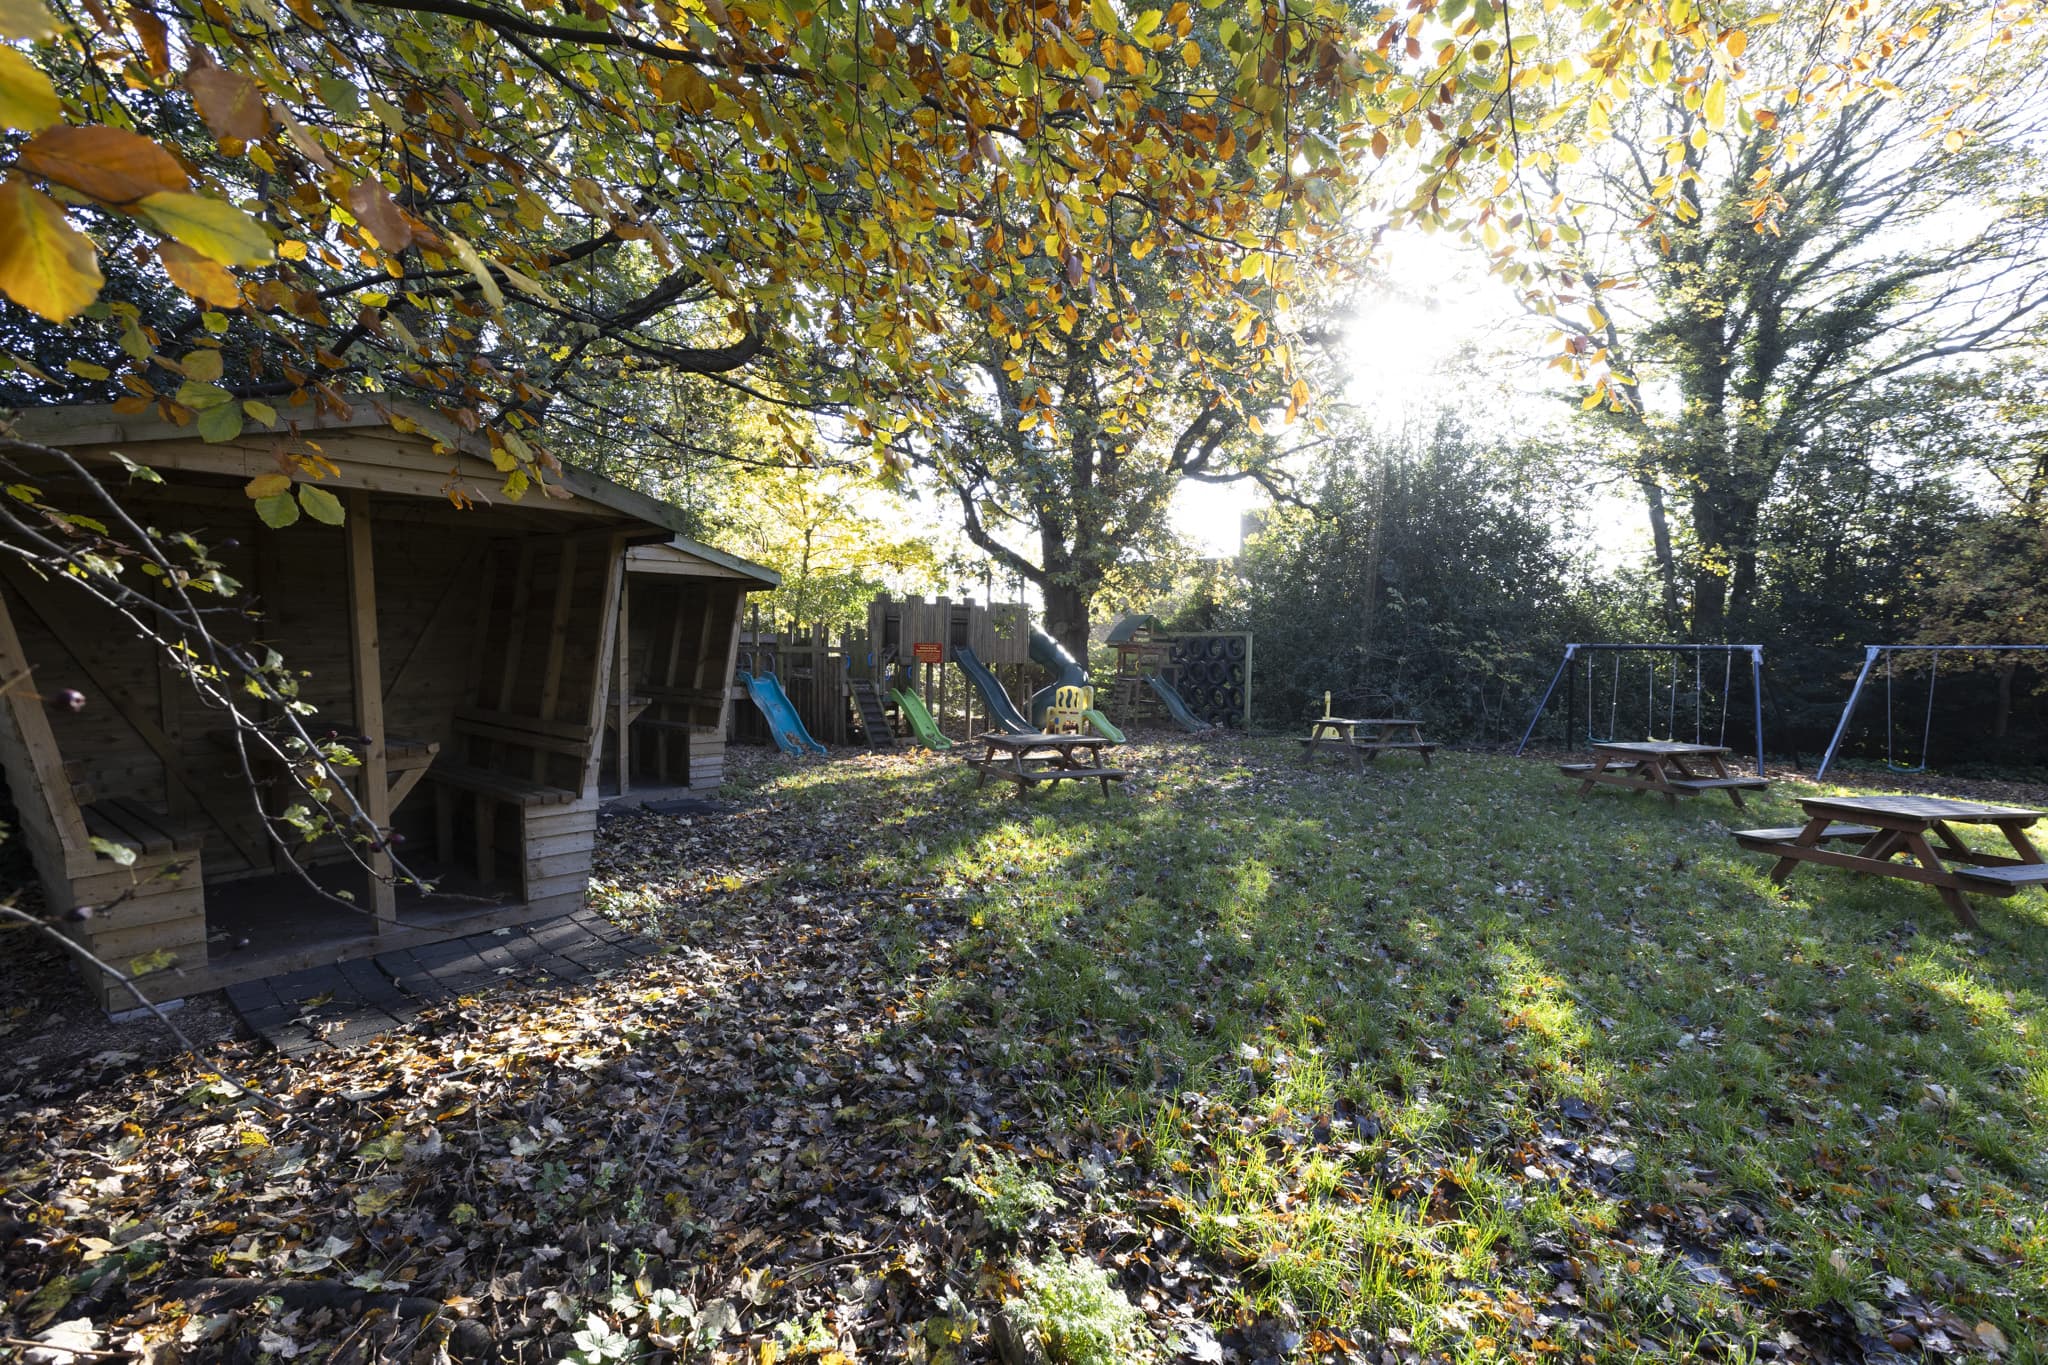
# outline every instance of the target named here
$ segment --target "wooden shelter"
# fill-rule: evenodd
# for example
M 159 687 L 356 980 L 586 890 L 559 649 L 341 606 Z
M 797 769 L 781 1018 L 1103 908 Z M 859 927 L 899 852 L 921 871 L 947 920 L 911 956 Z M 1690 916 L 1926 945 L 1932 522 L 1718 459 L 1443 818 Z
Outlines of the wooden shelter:
M 631 546 L 628 550 L 620 635 L 627 647 L 617 656 L 608 726 L 616 792 L 624 795 L 641 786 L 714 789 L 721 784 L 741 620 L 748 593 L 778 587 L 781 577 L 772 570 L 678 535 L 666 543 Z
M 194 691 L 175 663 L 84 592 L 7 565 L 0 576 L 0 756 L 50 908 L 96 907 L 67 926 L 89 950 L 122 970 L 148 969 L 143 986 L 156 999 L 565 912 L 582 904 L 595 840 L 602 740 L 630 549 L 683 545 L 676 509 L 574 468 L 513 501 L 484 446 L 428 412 L 401 412 L 419 431 L 407 435 L 366 409 L 347 421 L 292 415 L 293 431 L 250 428 L 236 441 L 210 445 L 188 429 L 102 407 L 32 409 L 18 423 L 23 438 L 61 448 L 114 479 L 137 522 L 196 535 L 239 587 L 217 618 L 217 637 L 275 649 L 297 678 L 309 730 L 352 747 L 361 766 L 342 770 L 371 821 L 394 837 L 369 844 L 370 874 L 340 838 L 280 846 L 266 818 L 300 796 L 284 772 L 244 764 L 228 717 Z M 244 484 L 279 471 L 332 491 L 346 509 L 345 525 L 264 526 Z M 693 680 L 709 656 L 722 682 L 733 648 L 725 615 L 711 616 L 688 639 Z M 433 892 L 385 878 L 393 851 Z M 110 977 L 89 975 L 110 1008 L 130 999 Z M 314 480 L 292 457 L 317 454 L 335 472 Z M 129 480 L 116 454 L 158 473 L 160 483 Z M 66 688 L 86 699 L 76 712 L 42 702 Z M 45 495 L 62 502 L 62 472 L 53 470 Z

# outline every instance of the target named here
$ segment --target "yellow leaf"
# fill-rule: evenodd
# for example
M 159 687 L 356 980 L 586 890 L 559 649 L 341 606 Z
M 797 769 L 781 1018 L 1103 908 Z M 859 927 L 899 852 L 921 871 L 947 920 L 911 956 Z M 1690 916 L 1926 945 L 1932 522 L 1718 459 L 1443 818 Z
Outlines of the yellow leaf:
M 287 240 L 277 244 L 276 249 L 277 253 L 281 258 L 296 261 L 303 261 L 307 259 L 308 251 L 307 245 L 304 241 L 296 240 Z
M 1090 18 L 1096 30 L 1104 34 L 1114 34 L 1119 27 L 1115 10 L 1109 0 L 1090 0 Z
M 0 127 L 33 132 L 58 122 L 62 113 L 62 102 L 48 78 L 18 50 L 0 44 Z
M 1181 50 L 1181 55 L 1185 64 L 1190 67 L 1195 67 L 1199 65 L 1202 57 L 1202 51 L 1198 43 L 1191 40 L 1184 44 Z
M 74 376 L 92 380 L 103 380 L 109 377 L 110 372 L 106 367 L 76 359 L 66 360 L 65 369 Z
M 92 242 L 69 225 L 62 208 L 12 172 L 0 181 L 0 291 L 19 305 L 51 321 L 64 322 L 94 302 L 102 283 Z
M 1966 143 L 1966 136 L 1961 130 L 1952 130 L 1943 138 L 1943 145 L 1944 151 L 1952 154 L 1960 151 Z
M 234 276 L 220 264 L 178 242 L 166 241 L 158 244 L 157 254 L 171 281 L 180 289 L 204 302 L 220 308 L 240 308 L 243 298 Z
M 458 260 L 471 275 L 475 278 L 494 311 L 502 311 L 504 304 L 502 290 L 475 249 L 461 236 L 450 233 L 449 239 Z
M 224 364 L 221 352 L 209 349 L 201 349 L 190 352 L 181 359 L 180 363 L 187 377 L 204 382 L 216 382 L 223 376 Z
M 0 0 L 0 38 L 39 40 L 57 34 L 58 26 L 42 0 Z
M 273 473 L 258 476 L 245 483 L 245 492 L 251 499 L 258 499 L 283 493 L 290 489 L 293 480 L 281 473 Z
M 1732 29 L 1723 35 L 1721 41 L 1724 49 L 1731 58 L 1739 58 L 1746 49 L 1746 33 L 1739 29 Z
M 1726 117 L 1726 98 L 1727 94 L 1725 82 L 1717 80 L 1710 84 L 1704 98 L 1704 114 L 1710 127 L 1718 129 L 1724 126 Z
M 155 193 L 140 200 L 140 207 L 160 232 L 226 266 L 252 266 L 270 263 L 274 253 L 269 239 L 255 219 L 229 203 L 192 194 Z

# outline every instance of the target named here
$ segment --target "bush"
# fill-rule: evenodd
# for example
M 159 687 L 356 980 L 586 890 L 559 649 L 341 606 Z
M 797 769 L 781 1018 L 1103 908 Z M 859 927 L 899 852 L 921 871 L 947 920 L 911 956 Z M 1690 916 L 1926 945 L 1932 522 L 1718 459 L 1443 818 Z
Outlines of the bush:
M 1567 549 L 1572 493 L 1553 452 L 1538 446 L 1477 442 L 1448 414 L 1429 427 L 1385 438 L 1355 432 L 1335 444 L 1307 480 L 1307 507 L 1277 509 L 1245 547 L 1240 594 L 1227 613 L 1229 626 L 1256 633 L 1255 704 L 1261 723 L 1289 729 L 1320 710 L 1326 689 L 1340 715 L 1417 715 L 1438 738 L 1496 742 L 1517 736 L 1569 639 L 1615 638 L 1619 602 L 1637 594 L 1620 592 Z

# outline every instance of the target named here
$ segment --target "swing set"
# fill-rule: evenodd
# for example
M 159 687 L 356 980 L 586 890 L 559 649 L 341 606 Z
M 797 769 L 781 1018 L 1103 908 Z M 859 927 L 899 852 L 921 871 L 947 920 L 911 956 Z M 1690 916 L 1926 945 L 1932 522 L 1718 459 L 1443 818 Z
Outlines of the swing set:
M 1935 697 L 1942 653 L 2048 653 L 2048 645 L 1865 645 L 1865 657 L 1833 735 L 1814 777 L 1818 781 L 1824 777 L 1847 731 L 1865 686 L 1881 656 L 1884 666 L 1885 716 L 1885 760 L 1888 770 L 1903 773 L 1918 773 L 1928 771 Z M 1925 654 L 1929 656 L 1927 690 L 1918 765 L 1909 766 L 1896 759 L 1897 732 L 1894 720 L 1894 656 L 1898 654 Z
M 1537 706 L 1515 752 L 1518 756 L 1524 751 L 1562 681 L 1566 686 L 1565 716 L 1571 729 L 1580 710 L 1577 699 L 1580 677 L 1575 661 L 1584 660 L 1584 744 L 1616 741 L 1626 712 L 1631 721 L 1640 713 L 1644 723 L 1643 733 L 1625 738 L 1679 740 L 1684 705 L 1680 688 L 1688 656 L 1693 668 L 1689 692 L 1693 743 L 1726 745 L 1733 703 L 1734 663 L 1738 654 L 1748 655 L 1756 775 L 1763 776 L 1763 646 L 1754 644 L 1672 644 L 1582 642 L 1566 644 L 1564 656 Z M 1643 682 L 1644 712 L 1634 712 L 1635 685 L 1623 686 L 1624 663 L 1638 655 L 1647 656 Z M 1712 685 L 1709 659 L 1718 653 L 1722 661 L 1716 719 L 1709 725 L 1708 693 Z M 1599 678 L 1595 660 L 1605 654 L 1612 662 L 1607 678 Z M 1659 660 L 1669 655 L 1668 676 L 1660 677 Z M 1605 710 L 1604 733 L 1595 733 L 1601 710 Z M 1598 704 L 1604 689 L 1605 707 Z

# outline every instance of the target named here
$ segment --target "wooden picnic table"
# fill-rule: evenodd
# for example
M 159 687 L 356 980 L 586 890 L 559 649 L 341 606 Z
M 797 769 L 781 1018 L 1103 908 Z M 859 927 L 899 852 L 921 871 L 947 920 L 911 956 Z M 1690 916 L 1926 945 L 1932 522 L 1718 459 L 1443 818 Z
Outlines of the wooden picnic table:
M 1299 741 L 1303 746 L 1303 765 L 1311 764 L 1318 753 L 1328 752 L 1341 754 L 1358 771 L 1362 771 L 1362 758 L 1354 747 L 1357 729 L 1366 722 L 1360 719 L 1325 716 L 1310 721 L 1310 735 Z
M 1298 741 L 1303 747 L 1303 762 L 1310 765 L 1318 753 L 1335 753 L 1344 756 L 1356 772 L 1363 772 L 1365 763 L 1376 761 L 1382 752 L 1397 750 L 1418 752 L 1428 767 L 1436 744 L 1422 740 L 1420 720 L 1406 718 L 1353 718 L 1326 716 L 1310 721 L 1310 735 Z
M 1111 781 L 1122 781 L 1129 775 L 1126 770 L 1102 765 L 1100 751 L 1113 743 L 1105 737 L 1094 735 L 989 732 L 977 738 L 986 746 L 982 757 L 967 760 L 978 770 L 977 791 L 991 775 L 1016 784 L 1020 798 L 1033 784 L 1097 778 L 1106 797 Z
M 1725 790 L 1738 810 L 1745 808 L 1742 793 L 1747 790 L 1764 791 L 1769 785 L 1763 777 L 1738 775 L 1729 768 L 1726 757 L 1733 751 L 1725 746 L 1665 741 L 1595 742 L 1590 746 L 1597 757 L 1593 763 L 1559 764 L 1561 773 L 1581 779 L 1579 796 L 1589 795 L 1598 784 L 1660 793 L 1674 806 L 1679 795 L 1696 795 L 1709 790 Z
M 1935 886 L 1946 907 L 1968 928 L 1979 924 L 1963 893 L 2009 896 L 2028 885 L 2048 885 L 2048 864 L 2023 831 L 2048 814 L 2029 809 L 1919 796 L 1896 795 L 1857 797 L 1825 796 L 1799 799 L 1808 817 L 1804 826 L 1737 831 L 1733 835 L 1744 849 L 1777 855 L 1770 879 L 1781 886 L 1801 862 L 1814 862 L 1869 875 L 1888 876 Z M 2017 856 L 1977 851 L 1966 844 L 1953 827 L 1960 824 L 1990 825 L 2000 832 Z M 1854 852 L 1827 848 L 1827 843 L 1859 842 Z M 1894 861 L 1902 854 L 1912 862 Z

